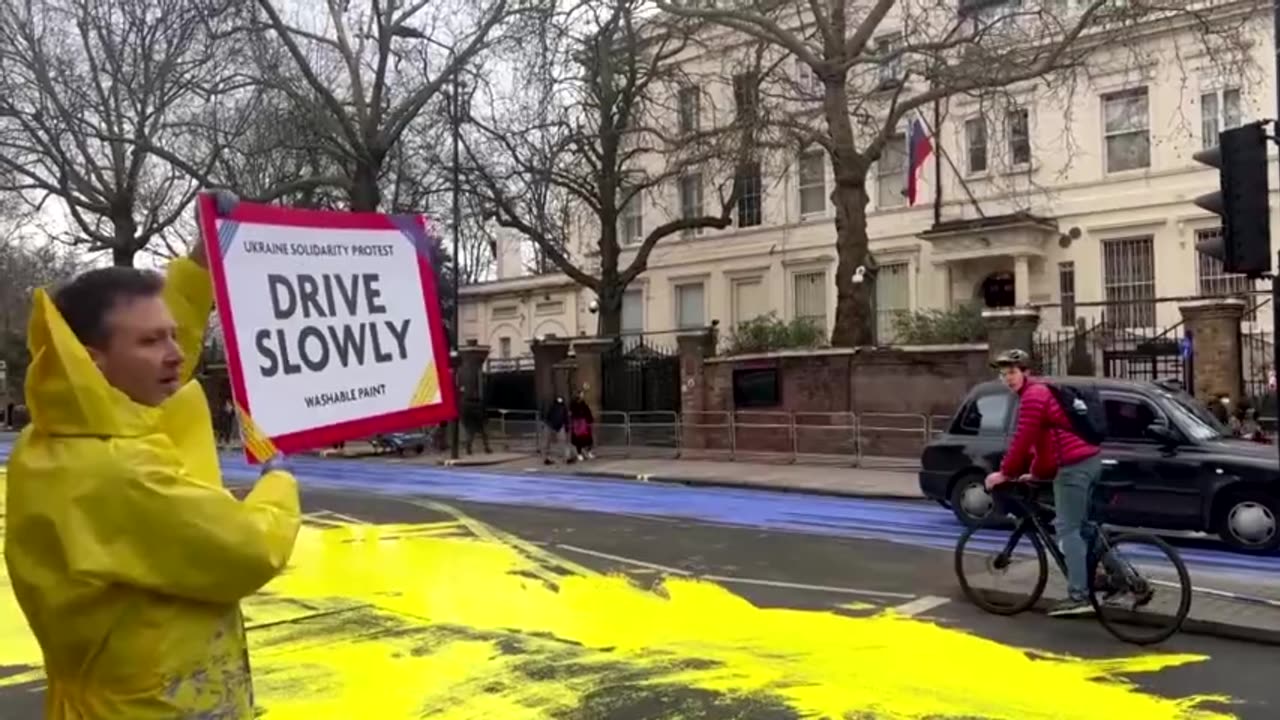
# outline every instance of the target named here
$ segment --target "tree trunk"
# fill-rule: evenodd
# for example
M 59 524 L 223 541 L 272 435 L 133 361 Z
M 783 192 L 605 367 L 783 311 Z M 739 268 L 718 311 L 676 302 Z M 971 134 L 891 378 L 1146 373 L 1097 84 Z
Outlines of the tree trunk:
M 354 212 L 377 212 L 381 202 L 381 194 L 378 185 L 380 165 L 372 163 L 360 162 L 355 165 L 349 197 L 350 210 Z
M 856 149 L 848 111 L 848 101 L 843 77 L 831 79 L 825 88 L 824 113 L 834 148 L 831 153 L 835 185 L 830 196 L 836 211 L 836 247 L 838 260 L 836 274 L 837 306 L 831 341 L 834 347 L 854 347 L 874 344 L 874 318 L 872 312 L 875 265 L 869 253 L 866 221 L 867 197 L 866 180 L 869 163 L 876 158 L 862 156 Z M 866 268 L 862 283 L 853 282 L 859 266 Z
M 136 224 L 130 214 L 112 218 L 113 230 L 112 259 L 113 265 L 123 267 L 133 267 L 137 251 L 136 242 Z
M 618 287 L 613 283 L 603 285 L 598 297 L 599 302 L 597 336 L 602 337 L 618 337 L 622 331 L 622 308 L 623 288 Z
M 866 211 L 868 200 L 864 176 L 859 175 L 855 181 L 842 182 L 838 179 L 832 193 L 832 200 L 836 210 L 837 254 L 836 286 L 837 296 L 836 314 L 831 341 L 834 347 L 854 347 L 872 345 L 875 341 L 873 309 L 875 266 L 869 252 L 866 221 Z M 853 280 L 860 266 L 866 268 L 862 283 Z

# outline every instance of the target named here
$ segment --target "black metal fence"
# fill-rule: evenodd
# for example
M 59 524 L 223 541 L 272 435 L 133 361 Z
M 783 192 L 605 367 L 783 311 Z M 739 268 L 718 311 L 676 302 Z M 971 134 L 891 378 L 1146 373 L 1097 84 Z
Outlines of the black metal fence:
M 1074 305 L 1075 328 L 1040 332 L 1036 337 L 1033 350 L 1044 374 L 1094 376 L 1139 381 L 1178 380 L 1191 392 L 1194 387 L 1194 368 L 1188 339 L 1181 320 L 1164 326 L 1155 325 L 1156 319 L 1168 314 L 1155 312 L 1154 306 L 1164 301 L 1143 301 L 1144 308 L 1151 306 L 1147 312 L 1136 313 L 1126 303 Z M 1143 324 L 1149 323 L 1154 326 L 1138 326 L 1139 318 Z
M 1275 338 L 1269 325 L 1245 321 L 1240 328 L 1242 398 L 1256 410 L 1259 416 L 1273 423 L 1277 415 L 1275 393 L 1271 386 L 1274 368 Z M 1246 320 L 1262 317 L 1262 311 L 1271 306 L 1271 297 L 1256 296 L 1251 298 L 1249 311 L 1246 315 Z
M 680 408 L 680 363 L 674 338 L 670 333 L 622 334 L 602 356 L 602 405 L 605 412 L 678 412 Z

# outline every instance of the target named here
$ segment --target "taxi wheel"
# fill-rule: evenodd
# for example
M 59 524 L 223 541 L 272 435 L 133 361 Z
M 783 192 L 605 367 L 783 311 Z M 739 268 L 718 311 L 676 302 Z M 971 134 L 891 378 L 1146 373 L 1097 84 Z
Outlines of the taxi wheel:
M 1215 503 L 1215 524 L 1219 535 L 1227 544 L 1236 549 L 1254 553 L 1272 553 L 1280 549 L 1280 498 L 1255 489 L 1243 489 L 1229 493 Z

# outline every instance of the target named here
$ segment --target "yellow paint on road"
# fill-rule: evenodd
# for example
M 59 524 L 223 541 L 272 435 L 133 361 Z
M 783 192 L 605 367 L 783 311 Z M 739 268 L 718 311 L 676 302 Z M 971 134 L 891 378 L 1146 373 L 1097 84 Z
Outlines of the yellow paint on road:
M 1216 720 L 1229 717 L 1203 708 L 1209 698 L 1166 699 L 1144 692 L 1121 678 L 1201 661 L 1204 657 L 1155 653 L 1098 661 L 1032 653 L 921 620 L 884 613 L 860 618 L 842 613 L 760 608 L 715 584 L 672 577 L 648 592 L 623 577 L 602 575 L 441 505 L 423 502 L 424 509 L 442 515 L 435 523 L 374 525 L 340 522 L 331 514 L 303 527 L 289 570 L 245 604 L 258 701 L 269 720 L 421 717 L 483 720 L 723 717 L 750 718 L 789 711 L 800 718 L 872 717 L 899 720 L 941 717 L 1082 720 L 1105 716 L 1165 720 Z M 36 667 L 41 657 L 0 574 L 0 665 Z M 40 677 L 0 677 L 0 689 Z M 977 678 L 982 671 L 992 678 L 985 688 Z

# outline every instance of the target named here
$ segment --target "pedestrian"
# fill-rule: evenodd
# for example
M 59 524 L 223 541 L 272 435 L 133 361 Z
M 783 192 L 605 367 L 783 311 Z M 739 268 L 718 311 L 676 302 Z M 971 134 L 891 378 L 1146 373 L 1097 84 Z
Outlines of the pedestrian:
M 564 437 L 569 421 L 569 411 L 562 396 L 557 396 L 554 401 L 544 414 L 544 427 L 546 435 L 544 447 L 544 464 L 552 465 L 556 458 L 568 460 L 568 452 Z
M 35 294 L 27 341 L 33 355 L 25 385 L 32 421 L 16 442 L 8 464 L 4 556 L 14 596 L 44 654 L 45 717 L 51 720 L 152 720 L 201 717 L 245 720 L 254 717 L 252 687 L 240 600 L 258 591 L 287 564 L 300 524 L 298 488 L 279 455 L 265 463 L 258 481 L 242 502 L 222 487 L 209 403 L 200 384 L 191 380 L 212 303 L 212 289 L 200 245 L 190 256 L 170 263 L 166 276 L 123 266 L 85 272 L 51 297 L 42 289 Z
M 220 410 L 220 414 L 218 420 L 219 443 L 225 447 L 230 446 L 235 427 L 236 415 L 235 407 L 230 398 L 226 398 Z
M 473 444 L 477 434 L 482 441 L 484 453 L 488 454 L 492 453 L 486 427 L 487 419 L 482 394 L 464 387 L 459 390 L 463 400 L 462 405 L 462 418 L 463 428 L 466 433 L 466 451 L 468 455 L 473 455 Z
M 576 460 L 581 462 L 587 459 L 594 459 L 593 450 L 594 446 L 593 431 L 594 418 L 590 407 L 585 400 L 583 393 L 579 391 L 575 396 L 569 406 L 570 424 L 570 441 L 576 454 Z

